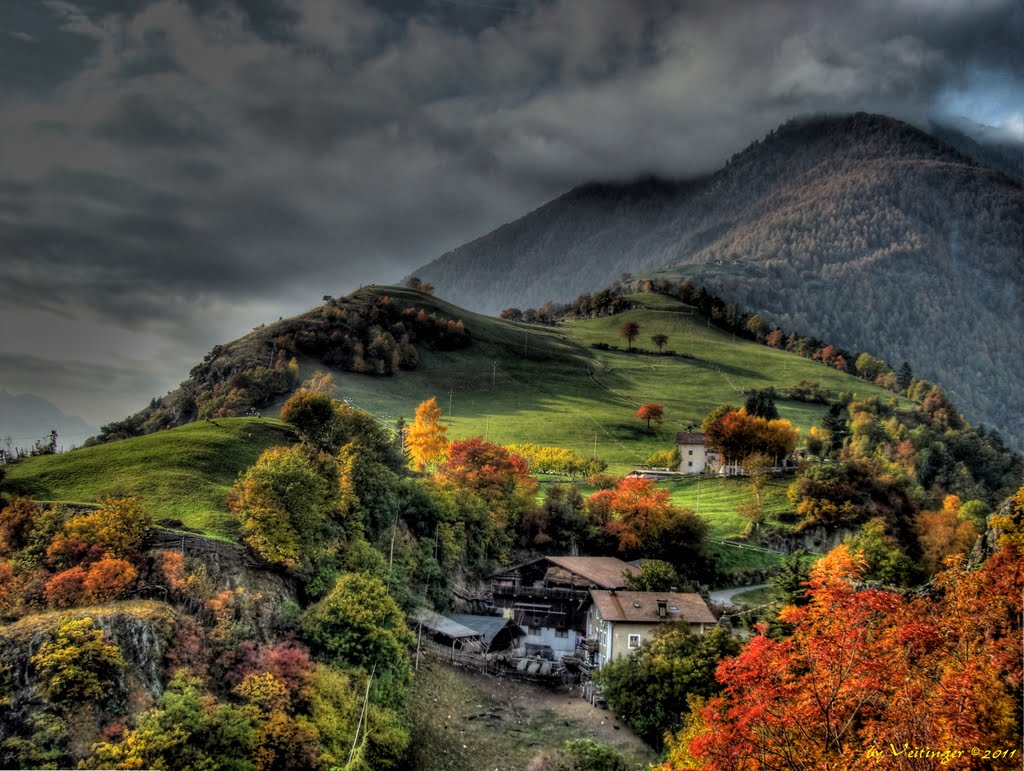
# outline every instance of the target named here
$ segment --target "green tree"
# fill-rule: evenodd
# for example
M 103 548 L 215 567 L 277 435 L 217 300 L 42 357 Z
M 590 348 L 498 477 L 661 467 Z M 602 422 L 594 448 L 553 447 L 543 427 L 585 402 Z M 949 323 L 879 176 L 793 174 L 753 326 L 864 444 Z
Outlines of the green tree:
M 353 573 L 343 573 L 338 579 L 333 589 L 321 600 L 310 608 L 302 617 L 302 626 L 307 638 L 333 662 L 342 665 L 360 667 L 368 672 L 375 671 L 378 678 L 388 672 L 395 680 L 405 683 L 411 675 L 408 649 L 414 638 L 405 624 L 404 615 L 382 581 L 371 576 Z
M 906 393 L 912 383 L 914 378 L 912 369 L 908 362 L 904 361 L 899 370 L 897 376 L 897 385 L 901 393 Z
M 842 416 L 845 409 L 841 403 L 835 402 L 829 406 L 828 411 L 822 420 L 822 427 L 828 432 L 830 444 L 830 451 L 832 455 L 837 455 L 844 445 L 851 432 L 848 421 Z
M 779 570 L 769 578 L 769 583 L 779 601 L 786 606 L 793 605 L 800 606 L 806 604 L 807 582 L 809 578 L 809 569 L 810 563 L 807 552 L 799 549 L 784 557 Z
M 681 457 L 678 445 L 669 450 L 659 451 L 647 457 L 646 464 L 652 468 L 667 468 L 671 470 L 677 470 L 681 462 Z
M 658 349 L 660 353 L 668 341 L 668 336 L 662 333 L 658 333 L 651 337 L 652 341 Z
M 779 414 L 776 406 L 775 400 L 776 394 L 773 388 L 754 390 L 748 397 L 745 403 L 744 407 L 748 415 L 764 418 L 768 420 L 774 420 L 779 418 Z
M 677 729 L 681 723 L 681 716 L 689 711 L 687 696 L 710 696 L 721 690 L 713 675 L 720 661 L 739 652 L 740 644 L 726 629 L 717 626 L 703 635 L 694 635 L 683 623 L 668 623 L 659 628 L 652 640 L 645 642 L 634 655 L 612 661 L 595 674 L 595 680 L 600 683 L 611 709 L 653 746 L 660 746 L 666 731 Z
M 634 321 L 628 321 L 620 326 L 620 336 L 626 339 L 628 344 L 628 349 L 631 350 L 633 342 L 639 334 L 640 330 L 639 324 Z
M 303 389 L 298 391 L 285 402 L 280 413 L 281 419 L 293 426 L 302 441 L 324 452 L 335 453 L 340 445 L 336 433 L 334 401 L 327 393 Z
M 227 771 L 254 771 L 257 767 L 252 758 L 257 715 L 253 710 L 218 701 L 203 689 L 200 680 L 180 670 L 171 679 L 156 705 L 138 716 L 135 727 L 121 736 L 119 741 L 102 742 L 93 746 L 92 755 L 81 763 L 82 768 L 157 768 L 169 771 L 186 771 L 218 768 Z
M 661 592 L 679 591 L 683 583 L 675 569 L 671 564 L 662 560 L 648 559 L 641 562 L 638 573 L 625 572 L 624 576 L 626 589 L 630 591 Z
M 895 538 L 886 534 L 886 524 L 882 518 L 874 518 L 863 524 L 856 534 L 847 537 L 844 542 L 852 552 L 861 554 L 866 563 L 865 578 L 880 581 L 885 584 L 895 586 L 910 586 L 922 577 L 921 572 L 910 558 L 901 549 Z
M 760 452 L 755 452 L 744 459 L 743 464 L 746 471 L 751 493 L 751 500 L 740 505 L 738 509 L 739 515 L 750 523 L 750 530 L 756 530 L 764 521 L 764 491 L 771 476 L 774 463 L 773 459 Z

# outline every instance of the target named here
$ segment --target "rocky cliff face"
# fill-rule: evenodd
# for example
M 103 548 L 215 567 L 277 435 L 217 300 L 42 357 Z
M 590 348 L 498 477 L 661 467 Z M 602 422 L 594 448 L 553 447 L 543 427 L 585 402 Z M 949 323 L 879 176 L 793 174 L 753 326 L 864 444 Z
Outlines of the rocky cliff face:
M 31 659 L 50 637 L 57 624 L 65 618 L 90 618 L 118 648 L 125 663 L 108 698 L 97 707 L 103 712 L 116 713 L 131 703 L 145 702 L 156 698 L 162 693 L 165 670 L 165 657 L 173 634 L 175 613 L 171 607 L 162 603 L 136 600 L 31 616 L 0 629 L 0 694 L 0 743 L 12 736 L 23 734 L 32 715 L 46 704 L 39 690 L 39 678 Z

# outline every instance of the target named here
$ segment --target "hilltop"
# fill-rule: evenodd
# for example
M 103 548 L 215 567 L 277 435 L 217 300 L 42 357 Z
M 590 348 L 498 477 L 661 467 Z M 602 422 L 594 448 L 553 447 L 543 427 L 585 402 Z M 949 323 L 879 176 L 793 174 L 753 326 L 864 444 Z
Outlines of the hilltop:
M 185 526 L 221 535 L 229 535 L 236 529 L 235 520 L 227 512 L 224 498 L 240 472 L 255 462 L 264 449 L 291 441 L 292 432 L 280 422 L 248 418 L 227 418 L 209 422 L 203 421 L 145 436 L 127 439 L 65 453 L 31 458 L 7 466 L 7 484 L 11 490 L 43 500 L 94 503 L 102 497 L 140 496 L 157 519 L 169 518 L 181 521 Z
M 585 184 L 511 223 L 442 256 L 414 272 L 456 303 L 493 313 L 506 306 L 537 307 L 546 300 L 565 301 L 618 279 L 623 272 L 654 276 L 690 277 L 786 328 L 815 334 L 850 349 L 869 350 L 895 363 L 910 361 L 917 373 L 944 386 L 974 422 L 985 422 L 1024 444 L 1024 395 L 1016 385 L 1015 363 L 1024 355 L 1024 191 L 1021 182 L 966 157 L 947 143 L 905 123 L 881 116 L 863 115 L 793 120 L 736 155 L 715 174 L 691 180 L 646 179 Z

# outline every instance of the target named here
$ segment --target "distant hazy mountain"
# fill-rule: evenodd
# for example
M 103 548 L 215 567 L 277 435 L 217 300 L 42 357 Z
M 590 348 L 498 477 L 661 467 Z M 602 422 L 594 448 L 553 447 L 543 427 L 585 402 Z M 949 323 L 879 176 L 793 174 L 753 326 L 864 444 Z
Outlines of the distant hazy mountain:
M 37 440 L 48 436 L 51 430 L 58 431 L 58 446 L 68 450 L 73 445 L 81 445 L 86 438 L 97 433 L 98 429 L 88 424 L 80 417 L 66 415 L 57 406 L 45 399 L 31 394 L 14 395 L 0 388 L 0 446 L 6 449 L 9 437 L 12 447 L 30 448 Z
M 786 329 L 814 335 L 854 350 L 870 350 L 896 364 L 908 360 L 918 375 L 943 384 L 973 421 L 992 425 L 1024 447 L 1024 392 L 1020 380 L 1020 363 L 1024 358 L 1024 188 L 1017 180 L 967 157 L 948 143 L 904 123 L 882 116 L 862 115 L 793 120 L 733 157 L 722 170 L 697 180 L 673 181 L 652 178 L 626 183 L 595 183 L 581 186 L 529 214 L 447 254 L 415 272 L 456 304 L 493 313 L 506 306 L 536 307 L 548 299 L 565 300 L 607 284 L 627 271 L 690 275 L 751 310 L 764 313 Z

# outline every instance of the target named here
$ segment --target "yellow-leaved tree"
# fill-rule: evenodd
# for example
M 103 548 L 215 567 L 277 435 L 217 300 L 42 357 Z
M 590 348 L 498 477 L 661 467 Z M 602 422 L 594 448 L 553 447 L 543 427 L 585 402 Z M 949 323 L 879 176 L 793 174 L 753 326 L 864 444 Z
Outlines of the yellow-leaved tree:
M 445 434 L 448 428 L 439 424 L 441 409 L 437 403 L 436 397 L 432 397 L 417 406 L 414 423 L 407 429 L 404 446 L 410 457 L 416 471 L 422 472 L 429 466 L 435 466 L 445 458 L 448 446 L 448 440 Z

